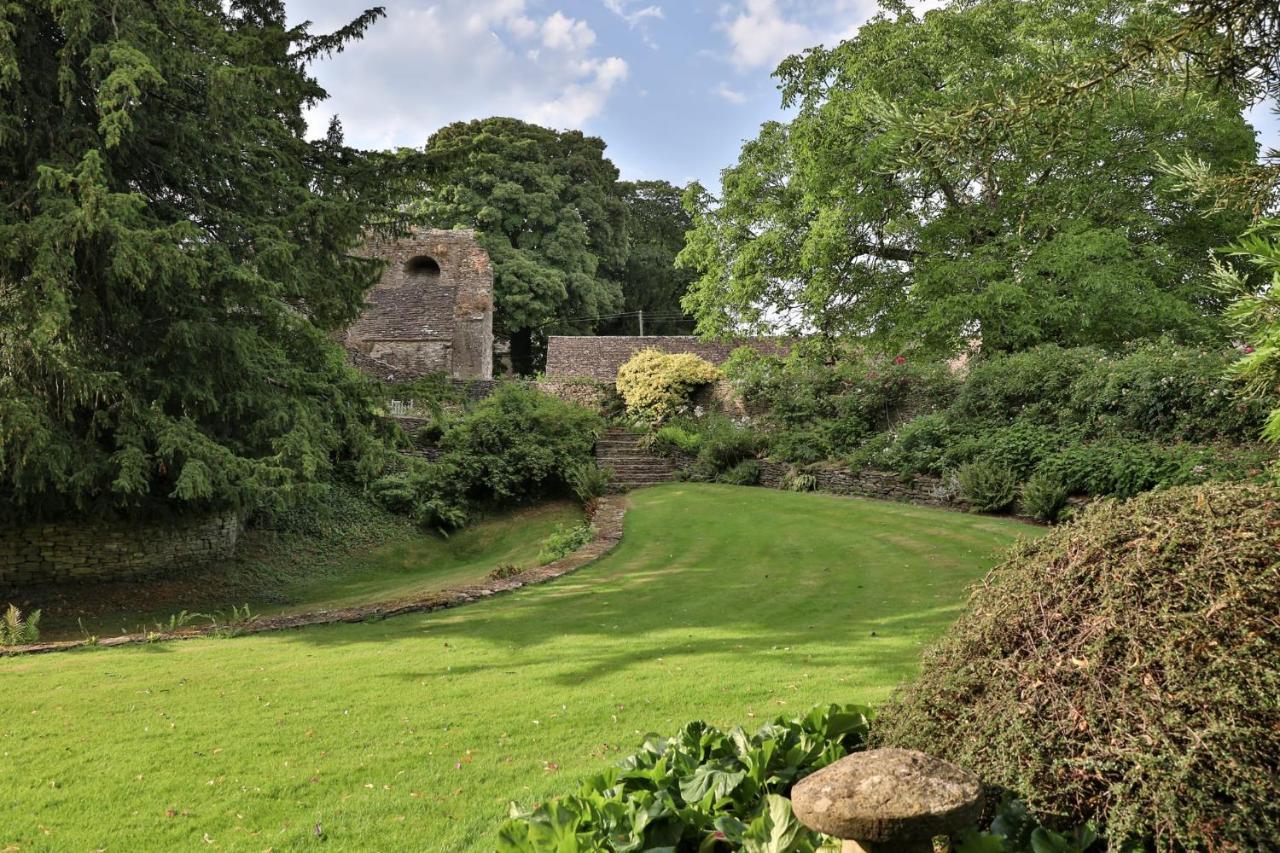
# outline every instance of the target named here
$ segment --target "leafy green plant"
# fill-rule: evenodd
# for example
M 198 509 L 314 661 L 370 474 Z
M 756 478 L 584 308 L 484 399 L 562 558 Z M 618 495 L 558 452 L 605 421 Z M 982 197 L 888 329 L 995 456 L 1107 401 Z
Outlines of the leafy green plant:
M 653 448 L 661 452 L 676 452 L 691 456 L 697 455 L 703 443 L 703 437 L 700 432 L 674 424 L 667 424 L 658 429 L 653 435 Z
M 670 739 L 648 734 L 639 751 L 620 762 L 618 766 L 586 781 L 576 793 L 525 811 L 513 805 L 511 818 L 500 828 L 498 848 L 502 853 L 614 851 L 739 849 L 761 853 L 801 853 L 816 850 L 823 839 L 796 821 L 786 797 L 795 781 L 863 746 L 871 713 L 867 707 L 852 705 L 817 706 L 802 718 L 779 718 L 750 735 L 738 727 L 727 732 L 700 722 L 689 723 Z
M 1036 473 L 1020 488 L 1019 503 L 1020 509 L 1024 514 L 1045 522 L 1053 523 L 1058 521 L 1067 505 L 1068 493 L 1065 487 L 1051 476 L 1045 473 Z
M 810 473 L 804 472 L 790 471 L 785 476 L 783 480 L 783 488 L 790 491 L 797 492 L 811 492 L 817 490 L 818 482 L 816 476 Z
M 198 613 L 193 613 L 184 609 L 179 612 L 171 615 L 165 622 L 160 622 L 154 623 L 154 632 L 158 634 L 165 633 L 173 633 L 189 625 L 198 618 L 207 618 Z
M 961 496 L 975 512 L 999 512 L 1008 509 L 1013 503 L 1017 494 L 1017 485 L 1016 476 L 1008 469 L 986 461 L 978 461 L 961 466 L 956 472 Z
M 249 604 L 245 603 L 242 607 L 232 606 L 229 611 L 216 613 L 211 616 L 215 635 L 224 638 L 232 638 L 243 634 L 246 628 L 260 617 L 252 612 Z
M 618 369 L 616 387 L 631 414 L 642 419 L 658 422 L 687 410 L 690 397 L 694 390 L 717 380 L 721 374 L 713 365 L 696 355 L 688 353 L 669 354 L 653 349 L 646 349 L 637 353 Z
M 500 565 L 489 573 L 488 577 L 493 580 L 503 580 L 520 574 L 524 571 L 520 566 L 509 563 L 505 563 Z
M 755 459 L 747 459 L 720 473 L 717 477 L 718 482 L 734 485 L 754 485 L 759 482 L 762 471 L 760 462 Z
M 538 556 L 539 565 L 545 565 L 569 555 L 592 540 L 596 529 L 589 523 L 571 526 L 557 525 L 556 529 L 544 542 Z
M 601 467 L 594 461 L 576 463 L 566 469 L 566 479 L 569 486 L 579 501 L 586 505 L 604 495 L 607 491 L 613 479 L 612 471 Z
M 749 459 L 753 459 L 762 447 L 761 436 L 748 426 L 738 424 L 724 416 L 707 417 L 697 459 L 694 468 L 694 474 L 698 479 L 715 480 L 723 473 Z
M 10 603 L 0 624 L 0 646 L 24 645 L 37 642 L 40 636 L 39 625 L 41 617 L 41 610 L 35 610 L 24 617 L 20 609 L 15 605 Z

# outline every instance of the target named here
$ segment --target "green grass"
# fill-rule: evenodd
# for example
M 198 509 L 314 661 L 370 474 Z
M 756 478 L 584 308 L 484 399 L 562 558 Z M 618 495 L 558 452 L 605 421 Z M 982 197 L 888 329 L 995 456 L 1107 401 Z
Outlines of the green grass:
M 475 605 L 426 615 L 225 640 L 206 640 L 0 661 L 0 841 L 27 850 L 301 849 L 325 841 L 340 850 L 490 850 L 509 801 L 533 802 L 565 791 L 636 746 L 646 730 L 668 733 L 690 718 L 751 727 L 822 701 L 882 702 L 894 684 L 915 672 L 921 645 L 939 633 L 962 608 L 966 590 L 1015 536 L 1039 531 L 1011 521 L 894 504 L 748 488 L 677 484 L 634 493 L 623 542 L 613 554 L 569 577 Z
M 253 614 L 264 615 L 325 609 L 413 597 L 482 580 L 499 565 L 511 564 L 526 568 L 537 565 L 543 542 L 561 525 L 581 524 L 584 514 L 573 502 L 557 501 L 495 515 L 447 538 L 425 532 L 348 495 L 340 497 L 342 518 L 308 519 L 302 530 L 251 533 L 238 560 L 199 577 L 179 576 L 155 580 L 46 590 L 23 603 L 23 610 L 43 608 L 42 639 L 78 638 L 85 632 L 101 637 L 149 629 L 182 610 L 209 615 L 248 603 Z M 208 619 L 200 615 L 191 624 L 206 624 Z

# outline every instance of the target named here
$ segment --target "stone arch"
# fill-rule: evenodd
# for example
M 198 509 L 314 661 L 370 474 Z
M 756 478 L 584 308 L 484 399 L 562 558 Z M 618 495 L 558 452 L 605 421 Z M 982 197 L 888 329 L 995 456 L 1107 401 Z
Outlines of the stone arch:
M 413 279 L 420 280 L 434 280 L 439 278 L 441 274 L 440 264 L 432 257 L 428 255 L 415 255 L 405 262 L 404 272 Z

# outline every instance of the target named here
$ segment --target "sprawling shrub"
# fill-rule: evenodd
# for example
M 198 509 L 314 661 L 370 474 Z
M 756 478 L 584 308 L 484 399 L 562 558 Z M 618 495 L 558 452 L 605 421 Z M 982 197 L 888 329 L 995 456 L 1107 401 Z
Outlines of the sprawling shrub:
M 576 498 L 585 505 L 590 504 L 607 492 L 613 478 L 611 471 L 602 468 L 594 461 L 584 461 L 572 465 L 567 468 L 565 474 L 565 479 Z
M 637 353 L 619 368 L 615 385 L 630 414 L 651 421 L 661 421 L 687 410 L 692 393 L 699 387 L 715 381 L 720 377 L 720 372 L 706 360 L 690 353 L 670 354 L 647 348 Z
M 1047 473 L 1038 473 L 1023 484 L 1019 492 L 1019 509 L 1023 514 L 1052 524 L 1058 521 L 1067 505 L 1069 495 L 1066 487 Z
M 922 673 L 884 708 L 873 736 L 880 745 L 918 748 L 973 769 L 989 784 L 1025 795 L 1036 814 L 1065 822 L 1098 819 L 1114 842 L 1136 836 L 1157 850 L 1274 850 L 1280 818 L 1280 667 L 1280 562 L 1280 500 L 1272 488 L 1241 485 L 1208 485 L 1161 490 L 1124 503 L 1096 502 L 1076 521 L 1017 548 L 978 588 L 966 613 L 926 656 Z
M 571 488 L 572 473 L 584 464 L 594 464 L 593 448 L 596 436 L 604 425 L 598 415 L 586 409 L 516 383 L 505 384 L 466 413 L 453 419 L 440 440 L 441 456 L 432 464 L 416 459 L 406 461 L 406 469 L 376 481 L 371 490 L 381 503 L 394 510 L 407 512 L 424 524 L 448 529 L 464 526 L 478 506 L 521 502 Z
M 40 636 L 39 625 L 42 613 L 38 609 L 24 616 L 18 607 L 10 603 L 4 614 L 0 619 L 0 646 L 29 644 L 37 642 Z
M 1047 345 L 1021 352 L 978 359 L 970 367 L 950 410 L 952 418 L 995 424 L 1006 424 L 1018 419 L 1052 424 L 1058 422 L 1071 403 L 1073 386 L 1078 378 L 1097 364 L 1106 362 L 1107 356 L 1100 350 L 1088 347 L 1065 349 L 1055 345 Z
M 1017 479 L 1013 472 L 1008 469 L 990 462 L 980 461 L 967 464 L 957 469 L 956 474 L 960 489 L 960 495 L 970 506 L 973 510 L 981 512 L 1000 512 L 1009 508 L 1014 502 L 1017 492 Z

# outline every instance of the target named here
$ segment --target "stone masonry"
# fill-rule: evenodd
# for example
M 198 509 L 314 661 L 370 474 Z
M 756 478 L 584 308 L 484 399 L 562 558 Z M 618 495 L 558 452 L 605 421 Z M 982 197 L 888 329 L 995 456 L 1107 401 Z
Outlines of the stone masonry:
M 715 365 L 722 364 L 735 349 L 746 346 L 768 353 L 782 353 L 787 349 L 786 342 L 775 339 L 757 338 L 732 341 L 707 341 L 691 336 L 550 336 L 548 342 L 545 376 L 547 380 L 559 382 L 574 379 L 586 379 L 611 386 L 615 383 L 618 369 L 636 353 L 645 349 L 654 349 L 667 353 L 692 353 Z
M 37 583 L 130 578 L 156 573 L 196 568 L 232 555 L 242 525 L 235 511 L 193 519 L 140 525 L 79 522 L 31 525 L 19 528 L 0 530 L 0 586 L 18 586 Z
M 387 263 L 383 275 L 367 297 L 367 309 L 340 338 L 357 367 L 384 380 L 411 379 L 434 373 L 446 373 L 457 379 L 491 379 L 493 371 L 493 272 L 488 256 L 470 230 L 417 230 L 398 240 L 373 239 L 365 246 L 364 253 Z

